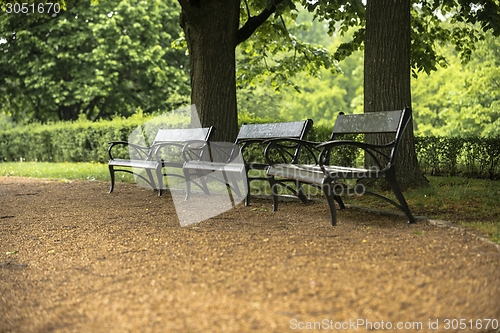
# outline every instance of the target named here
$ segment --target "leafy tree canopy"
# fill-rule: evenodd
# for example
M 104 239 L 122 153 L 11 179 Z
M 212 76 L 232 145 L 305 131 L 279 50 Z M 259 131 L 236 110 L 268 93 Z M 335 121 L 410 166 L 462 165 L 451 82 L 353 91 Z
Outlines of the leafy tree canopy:
M 500 37 L 493 35 L 491 31 L 486 33 L 483 40 L 478 41 L 469 61 L 464 63 L 455 47 L 450 42 L 443 46 L 438 45 L 436 51 L 445 58 L 444 67 L 430 73 L 421 75 L 412 79 L 412 101 L 416 127 L 415 132 L 420 135 L 445 135 L 449 136 L 468 135 L 499 135 L 500 129 Z M 321 70 L 318 77 L 299 72 L 293 80 L 293 87 L 283 88 L 276 93 L 264 78 L 263 84 L 247 85 L 239 90 L 239 110 L 247 114 L 274 119 L 293 120 L 312 118 L 316 124 L 330 127 L 338 111 L 363 113 L 363 52 L 357 51 L 338 63 L 343 73 L 335 75 L 326 70 Z M 329 29 L 317 20 L 308 24 L 310 33 L 297 33 L 300 39 L 308 43 L 318 42 L 324 45 L 326 49 L 335 52 L 339 45 L 352 39 L 352 31 L 341 37 L 323 39 Z M 300 92 L 292 88 L 296 86 Z
M 438 46 L 448 42 L 452 43 L 464 61 L 469 60 L 477 42 L 484 39 L 485 32 L 491 31 L 494 36 L 500 36 L 500 0 L 413 0 L 411 14 L 412 41 L 411 54 L 411 66 L 414 77 L 419 72 L 423 71 L 429 73 L 436 70 L 438 65 L 445 65 L 445 59 L 438 51 Z M 341 44 L 335 54 L 337 60 L 343 59 L 356 50 L 362 49 L 364 37 L 365 11 L 364 0 L 358 0 L 350 1 L 302 0 L 302 4 L 319 19 L 328 22 L 330 35 L 336 33 L 343 34 L 353 27 L 357 29 L 351 41 Z
M 447 57 L 447 67 L 440 69 L 431 75 L 421 75 L 412 83 L 413 101 L 417 122 L 417 133 L 425 134 L 454 136 L 467 135 L 500 135 L 500 38 L 488 33 L 484 41 L 479 41 L 476 45 L 476 49 L 466 64 L 462 63 L 451 45 L 442 47 L 439 51 Z
M 188 102 L 189 86 L 187 73 L 188 59 L 184 52 L 170 48 L 171 43 L 179 37 L 178 15 L 179 7 L 176 1 L 151 1 L 112 0 L 98 2 L 78 1 L 69 5 L 57 15 L 35 13 L 2 15 L 0 19 L 0 67 L 4 70 L 0 80 L 0 109 L 18 122 L 28 119 L 41 121 L 77 119 L 80 113 L 91 119 L 106 118 L 116 114 L 129 115 L 139 106 L 146 112 L 171 109 Z
M 146 112 L 158 109 L 167 110 L 187 101 L 189 90 L 185 49 L 171 49 L 172 40 L 183 46 L 178 20 L 179 10 L 178 1 L 139 1 L 125 0 L 101 1 L 81 0 L 72 2 L 58 1 L 67 9 L 55 17 L 45 15 L 3 15 L 0 19 L 0 61 L 4 74 L 0 79 L 0 110 L 19 121 L 30 118 L 42 121 L 75 118 L 80 112 L 92 119 L 119 113 L 127 115 L 140 105 Z M 256 93 L 264 83 L 279 90 L 286 86 L 308 92 L 331 89 L 335 84 L 342 89 L 333 89 L 328 96 L 303 98 L 288 98 L 289 105 L 275 108 L 281 117 L 288 118 L 300 114 L 299 109 L 319 105 L 322 98 L 337 100 L 340 107 L 351 108 L 359 93 L 359 85 L 362 75 L 358 75 L 350 88 L 343 85 L 354 78 L 342 75 L 322 83 L 306 81 L 311 77 L 330 77 L 323 67 L 334 73 L 340 73 L 339 62 L 363 48 L 365 13 L 363 0 L 346 1 L 302 0 L 245 0 L 240 2 L 240 30 L 237 67 L 238 83 L 243 92 L 253 92 L 240 98 L 240 105 L 251 112 L 259 112 L 246 105 L 256 106 Z M 430 73 L 440 66 L 453 66 L 442 46 L 450 41 L 463 62 L 470 60 L 473 50 L 484 42 L 485 30 L 495 37 L 500 34 L 499 0 L 425 0 L 412 2 L 412 53 L 411 64 L 415 77 L 420 72 Z M 304 39 L 304 34 L 312 29 L 318 29 L 318 25 L 309 23 L 314 19 L 326 25 L 329 35 L 335 37 L 335 47 L 328 46 L 318 33 L 313 39 Z M 268 110 L 277 104 L 273 96 L 260 101 Z M 359 65 L 344 63 L 342 67 L 346 72 Z M 306 8 L 313 17 L 309 16 L 301 8 Z M 316 111 L 319 117 L 323 112 L 321 108 Z M 478 104 L 486 105 L 486 97 Z M 306 68 L 306 74 L 297 74 Z

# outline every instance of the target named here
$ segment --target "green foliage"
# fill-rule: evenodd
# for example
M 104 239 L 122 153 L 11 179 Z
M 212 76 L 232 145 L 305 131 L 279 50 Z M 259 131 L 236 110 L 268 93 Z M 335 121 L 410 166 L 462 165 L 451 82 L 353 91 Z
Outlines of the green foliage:
M 11 129 L 16 126 L 15 125 L 10 117 L 2 113 L 0 113 L 0 132 L 3 131 Z
M 56 17 L 39 14 L 27 15 L 1 15 L 0 20 L 0 38 L 5 39 L 0 45 L 0 66 L 4 69 L 0 82 L 0 111 L 19 123 L 34 120 L 44 122 L 58 120 L 76 120 L 81 113 L 89 119 L 108 118 L 117 114 L 130 116 L 138 106 L 146 112 L 173 109 L 186 102 L 189 95 L 189 86 L 187 73 L 188 59 L 183 51 L 170 49 L 170 44 L 179 34 L 178 21 L 179 7 L 176 1 L 151 1 L 111 0 L 93 4 L 89 1 L 78 1 L 70 4 Z
M 453 45 L 463 61 L 466 62 L 470 60 L 471 55 L 476 48 L 477 43 L 485 38 L 485 33 L 488 32 L 496 36 L 500 36 L 500 5 L 497 0 L 474 1 L 441 0 L 443 1 L 416 1 L 412 9 L 412 70 L 415 78 L 418 72 L 424 71 L 428 74 L 432 71 L 436 71 L 438 65 L 444 66 L 446 59 L 439 51 L 438 46 L 449 43 Z
M 267 116 L 261 117 L 256 115 L 255 113 L 244 112 L 240 112 L 239 114 L 238 121 L 239 125 L 244 124 L 242 123 L 252 124 L 269 123 L 271 122 L 282 121 L 281 119 L 271 118 L 273 117 Z
M 450 176 L 461 175 L 469 177 L 497 179 L 500 177 L 500 137 L 480 137 L 476 136 L 468 137 L 419 136 L 415 136 L 415 142 L 416 150 L 421 168 L 423 172 L 433 175 L 446 175 Z
M 423 135 L 433 135 L 456 136 L 460 135 L 497 136 L 500 132 L 500 83 L 498 79 L 500 75 L 500 38 L 488 33 L 485 40 L 477 43 L 476 49 L 467 64 L 462 63 L 451 46 L 444 47 L 439 51 L 448 58 L 447 66 L 429 75 L 422 75 L 412 81 L 412 87 L 413 109 L 415 110 L 416 132 Z
M 61 122 L 46 125 L 32 124 L 0 132 L 0 161 L 29 161 L 52 162 L 105 162 L 109 160 L 107 149 L 109 141 L 128 141 L 130 133 L 138 127 L 144 128 L 145 124 L 149 127 L 145 130 L 149 134 L 159 127 L 157 123 L 160 117 L 144 116 L 141 111 L 128 118 L 116 117 L 112 120 L 90 121 L 81 118 L 77 121 Z M 165 116 L 167 120 L 163 119 L 162 128 L 178 128 L 188 124 L 188 120 L 173 113 Z M 117 150 L 115 156 L 128 157 L 128 149 L 123 147 L 121 151 Z
M 292 86 L 285 87 L 281 86 L 278 91 L 272 88 L 271 77 L 263 75 L 258 77 L 253 81 L 246 81 L 242 79 L 238 95 L 239 108 L 240 112 L 252 113 L 259 117 L 269 117 L 280 120 L 293 121 L 311 118 L 318 125 L 332 126 L 338 112 L 342 111 L 346 113 L 362 112 L 356 101 L 362 97 L 363 75 L 363 56 L 361 52 L 356 52 L 350 57 L 338 63 L 338 68 L 342 71 L 333 73 L 326 69 L 320 69 L 313 75 L 308 72 L 295 73 Z M 297 27 L 305 26 L 311 30 L 307 32 L 298 28 L 295 32 L 300 39 L 310 44 L 321 41 L 331 53 L 342 43 L 350 38 L 354 32 L 349 32 L 343 37 L 332 38 L 328 36 L 328 26 L 321 22 L 312 20 L 312 15 L 306 12 L 300 11 L 296 21 Z M 239 59 L 245 56 L 240 54 Z
M 86 180 L 96 180 L 109 181 L 110 176 L 108 171 L 107 164 L 91 162 L 92 163 L 85 163 L 77 162 L 73 163 L 65 162 L 61 163 L 49 162 L 5 162 L 0 164 L 0 176 L 32 177 L 47 178 L 57 178 L 65 181 L 73 179 Z M 117 181 L 121 181 L 134 182 L 134 178 L 132 175 L 125 173 L 121 173 L 119 176 L 117 173 Z
M 467 64 L 463 64 L 453 46 L 449 45 L 438 48 L 438 52 L 447 59 L 446 68 L 441 68 L 429 75 L 422 75 L 412 79 L 412 99 L 415 123 L 415 132 L 419 135 L 437 135 L 454 136 L 461 135 L 496 136 L 500 131 L 500 88 L 498 78 L 500 74 L 500 39 L 488 33 L 485 40 L 478 43 Z M 319 125 L 331 126 L 338 112 L 353 113 L 363 113 L 363 52 L 357 52 L 339 63 L 343 73 L 334 75 L 323 69 L 318 77 L 313 77 L 304 73 L 297 74 L 293 80 L 299 91 L 289 88 L 284 88 L 277 92 L 265 84 L 241 88 L 239 92 L 239 110 L 259 116 L 289 121 L 311 118 Z M 314 33 L 310 36 L 305 34 L 300 37 L 307 42 L 327 35 L 325 27 L 318 21 L 309 24 Z M 327 48 L 333 50 L 352 35 L 347 34 L 342 38 L 331 39 Z
M 339 72 L 338 63 L 334 58 L 332 53 L 327 49 L 314 41 L 307 41 L 296 36 L 304 35 L 304 31 L 310 27 L 312 16 L 303 11 L 298 11 L 291 2 L 287 6 L 282 5 L 275 15 L 263 23 L 251 37 L 239 45 L 239 51 L 237 70 L 238 87 L 254 87 L 264 83 L 279 91 L 285 87 L 291 87 L 298 90 L 299 88 L 293 81 L 294 76 L 301 72 L 305 72 L 312 76 L 317 77 L 322 69 L 327 69 L 334 73 Z M 245 22 L 252 13 L 252 9 L 243 8 L 240 21 Z M 304 15 L 307 19 L 301 19 Z
M 438 0 L 434 1 L 412 1 L 411 18 L 411 68 L 415 77 L 422 71 L 428 73 L 436 70 L 438 66 L 444 64 L 445 58 L 437 51 L 437 46 L 449 42 L 453 44 L 463 60 L 467 61 L 474 50 L 476 43 L 484 38 L 484 33 L 490 31 L 496 36 L 500 35 L 500 3 L 496 0 L 467 1 L 451 0 Z M 351 1 L 344 0 L 340 1 L 331 1 L 321 0 L 315 1 L 301 0 L 302 5 L 315 14 L 316 18 L 325 22 L 329 25 L 329 35 L 338 34 L 342 35 L 354 28 L 358 29 L 352 36 L 351 40 L 340 45 L 335 54 L 335 59 L 340 60 L 351 55 L 354 51 L 363 49 L 365 14 L 365 6 L 361 0 Z
M 121 140 L 127 141 L 131 132 L 139 127 L 149 126 L 148 131 L 153 134 L 148 140 L 152 140 L 159 117 L 145 116 L 140 112 L 134 116 L 127 118 L 118 117 L 110 121 L 103 121 L 93 122 L 82 119 L 72 122 L 61 122 L 48 125 L 33 124 L 4 131 L 0 133 L 0 160 L 5 161 L 75 162 L 106 162 L 108 158 L 107 152 L 108 142 Z M 416 150 L 421 169 L 426 173 L 433 175 L 461 175 L 471 177 L 488 178 L 495 179 L 500 177 L 500 137 L 459 137 L 415 136 Z M 331 126 L 314 125 L 306 140 L 317 142 L 323 142 L 329 139 L 332 130 Z M 358 151 L 346 150 L 333 157 L 335 161 L 343 161 L 347 163 L 353 163 L 361 158 Z M 188 120 L 173 113 L 167 122 L 169 127 L 179 128 L 188 124 Z M 240 118 L 240 123 L 261 123 L 277 120 L 271 119 L 261 119 L 252 115 L 246 115 Z M 260 159 L 262 151 L 258 150 L 251 151 L 251 160 Z M 123 157 L 128 156 L 128 151 L 125 147 L 119 154 Z M 162 127 L 167 128 L 163 120 Z
M 172 43 L 181 37 L 177 19 L 179 9 L 176 1 L 135 3 L 131 1 L 101 1 L 95 6 L 84 0 L 68 3 L 67 10 L 57 17 L 1 15 L 0 20 L 0 35 L 7 43 L 0 43 L 2 74 L 0 78 L 0 130 L 11 129 L 18 122 L 76 119 L 80 112 L 92 120 L 118 114 L 129 115 L 140 105 L 145 112 L 171 109 L 188 98 L 187 58 L 182 49 L 171 49 Z M 364 8 L 362 1 L 304 1 L 300 2 L 284 1 L 274 15 L 245 43 L 238 48 L 239 116 L 246 114 L 276 120 L 314 119 L 316 125 L 331 126 L 339 110 L 349 113 L 362 111 L 363 57 L 358 48 L 362 47 Z M 446 65 L 430 76 L 420 75 L 413 83 L 413 103 L 417 134 L 427 134 L 497 136 L 500 128 L 499 48 L 497 12 L 490 0 L 478 6 L 469 6 L 469 2 L 451 1 L 416 2 L 412 8 L 414 53 L 422 57 L 413 61 L 415 71 L 430 71 Z M 262 0 L 241 1 L 241 22 L 258 14 L 268 3 Z M 470 61 L 463 65 L 460 56 Z M 453 43 L 447 46 L 439 46 L 448 41 Z

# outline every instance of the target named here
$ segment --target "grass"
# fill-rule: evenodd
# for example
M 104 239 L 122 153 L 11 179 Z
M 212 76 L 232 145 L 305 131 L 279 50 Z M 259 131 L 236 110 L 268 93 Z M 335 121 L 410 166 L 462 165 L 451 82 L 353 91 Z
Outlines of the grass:
M 421 215 L 429 218 L 447 220 L 466 227 L 478 230 L 489 237 L 493 241 L 500 244 L 500 181 L 459 177 L 439 177 L 427 176 L 430 183 L 429 187 L 404 191 L 405 197 L 414 215 Z M 346 202 L 362 206 L 366 206 L 378 209 L 396 210 L 393 206 L 371 196 L 354 197 L 348 197 Z M 391 191 L 382 194 L 393 198 Z
M 106 164 L 98 163 L 69 163 L 27 162 L 11 162 L 7 163 L 0 163 L 0 176 L 15 176 L 24 177 L 47 178 L 67 179 L 92 180 L 110 180 L 109 172 Z M 119 177 L 121 181 L 133 182 L 133 176 L 123 173 L 125 178 Z
M 423 215 L 431 218 L 448 220 L 464 226 L 475 229 L 489 236 L 491 240 L 500 244 L 500 181 L 464 178 L 460 177 L 429 177 L 430 187 L 406 191 L 405 196 L 415 215 Z M 0 163 L 0 176 L 13 176 L 47 178 L 109 181 L 109 175 L 107 164 L 97 163 L 76 163 L 11 162 L 7 163 Z M 382 209 L 393 209 L 393 207 L 375 198 L 368 196 L 350 196 L 346 198 L 346 203 Z M 123 173 L 117 173 L 117 181 L 129 182 L 134 183 L 133 175 Z M 263 191 L 269 193 L 269 189 L 266 182 L 262 182 Z

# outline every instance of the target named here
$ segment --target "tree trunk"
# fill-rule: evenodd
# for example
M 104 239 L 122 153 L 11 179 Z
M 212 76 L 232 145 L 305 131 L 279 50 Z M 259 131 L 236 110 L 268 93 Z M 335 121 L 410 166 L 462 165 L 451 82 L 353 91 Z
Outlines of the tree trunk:
M 411 106 L 410 69 L 410 47 L 411 43 L 410 28 L 410 0 L 368 0 L 366 8 L 366 23 L 364 73 L 364 112 L 386 111 L 402 109 L 406 106 Z M 426 186 L 428 182 L 421 172 L 417 160 L 414 143 L 413 123 L 410 123 L 404 134 L 397 161 L 398 180 L 402 188 Z M 367 142 L 376 144 L 388 141 L 383 135 L 371 135 L 364 138 Z M 373 165 L 367 157 L 364 163 L 368 166 Z
M 216 141 L 234 142 L 237 135 L 238 127 L 237 103 L 236 99 L 235 56 L 239 18 L 240 0 L 179 0 L 182 7 L 181 22 L 186 38 L 190 55 L 191 85 L 191 102 L 195 105 L 202 126 L 216 126 L 215 137 Z
M 58 109 L 59 116 L 60 120 L 65 121 L 73 120 L 77 120 L 80 113 L 80 104 L 77 104 L 73 105 L 60 105 Z

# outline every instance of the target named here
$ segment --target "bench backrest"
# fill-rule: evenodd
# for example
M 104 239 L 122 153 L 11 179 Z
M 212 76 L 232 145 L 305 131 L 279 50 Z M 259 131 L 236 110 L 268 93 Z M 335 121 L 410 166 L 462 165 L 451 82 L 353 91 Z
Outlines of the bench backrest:
M 412 114 L 411 108 L 408 107 L 402 110 L 392 111 L 371 112 L 362 114 L 353 114 L 351 115 L 339 114 L 331 136 L 330 141 L 338 139 L 338 135 L 351 134 L 372 134 L 387 133 L 392 135 L 388 141 L 383 143 L 390 150 L 389 154 L 385 154 L 379 149 L 372 150 L 372 153 L 376 151 L 387 158 L 388 166 L 394 166 L 398 148 L 403 134 L 406 128 L 411 120 Z
M 306 136 L 313 126 L 313 122 L 310 118 L 306 120 L 291 122 L 268 123 L 258 124 L 243 124 L 241 127 L 236 140 L 236 143 L 241 145 L 241 150 L 242 152 L 246 151 L 248 147 L 255 143 L 258 144 L 266 140 L 276 138 L 290 138 L 304 140 Z M 261 146 L 262 152 L 257 154 L 253 151 L 250 156 L 245 153 L 244 157 L 246 163 L 253 165 L 253 168 L 259 168 L 259 162 L 261 168 L 265 165 L 264 156 L 264 146 Z M 293 162 L 295 163 L 298 158 L 300 151 L 300 144 L 293 154 Z
M 193 140 L 199 140 L 208 141 L 214 129 L 213 127 L 207 127 L 205 128 L 199 128 L 177 129 L 160 129 L 156 135 L 154 140 L 153 145 L 164 142 L 177 142 L 181 143 Z
M 361 114 L 353 114 L 351 115 L 339 114 L 333 130 L 333 134 L 346 134 L 369 133 L 395 133 L 400 129 L 402 122 L 403 110 L 399 110 L 397 111 L 391 111 L 373 112 Z
M 333 140 L 337 135 L 350 134 L 365 134 L 388 133 L 394 133 L 396 141 L 404 131 L 411 118 L 411 108 L 406 108 L 402 110 L 374 112 L 359 114 L 346 115 L 342 113 L 338 115 L 331 137 Z
M 237 137 L 237 143 L 244 140 L 261 139 L 266 140 L 266 139 L 286 137 L 301 139 L 304 139 L 307 134 L 312 127 L 313 122 L 310 118 L 308 120 L 292 122 L 269 123 L 257 124 L 243 124 L 241 127 Z

